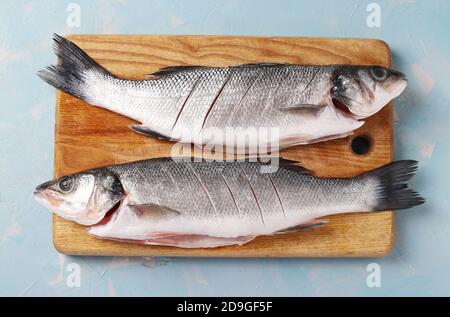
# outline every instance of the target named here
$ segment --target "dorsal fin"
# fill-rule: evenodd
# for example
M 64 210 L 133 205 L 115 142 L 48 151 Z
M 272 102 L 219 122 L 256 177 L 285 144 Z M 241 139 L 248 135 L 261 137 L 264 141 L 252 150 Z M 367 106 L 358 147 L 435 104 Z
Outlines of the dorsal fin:
M 305 174 L 310 175 L 312 174 L 312 171 L 300 165 L 298 165 L 299 162 L 293 160 L 285 159 L 281 157 L 279 159 L 279 166 L 283 168 L 291 170 L 301 174 Z
M 153 73 L 145 75 L 145 77 L 150 78 L 160 78 L 163 76 L 172 75 L 181 72 L 185 72 L 203 68 L 208 68 L 208 66 L 194 65 L 190 66 L 186 65 L 182 65 L 178 66 L 172 66 L 164 67 Z M 234 66 L 229 66 L 229 68 L 240 68 L 259 67 L 264 66 L 269 67 L 282 66 L 291 65 L 287 63 L 277 63 L 263 62 L 261 63 L 250 63 Z M 216 67 L 219 68 L 221 67 Z
M 256 160 L 264 165 L 270 166 L 273 162 L 271 161 L 278 160 L 278 166 L 285 169 L 288 169 L 300 174 L 306 174 L 311 175 L 312 171 L 300 165 L 299 166 L 299 162 L 292 160 L 286 159 L 282 157 L 274 156 L 266 155 L 268 156 L 259 156 Z M 241 161 L 245 161 L 248 159 L 244 159 Z
M 172 75 L 180 72 L 184 72 L 202 68 L 206 68 L 206 66 L 192 65 L 194 66 L 170 66 L 162 68 L 155 72 L 150 74 L 145 75 L 145 77 L 152 78 L 159 78 L 163 76 Z
M 284 63 L 266 62 L 262 62 L 260 63 L 248 63 L 236 66 L 235 66 L 236 68 L 243 67 L 243 68 L 248 67 L 256 67 L 265 66 L 270 67 L 283 66 L 292 65 L 288 63 Z

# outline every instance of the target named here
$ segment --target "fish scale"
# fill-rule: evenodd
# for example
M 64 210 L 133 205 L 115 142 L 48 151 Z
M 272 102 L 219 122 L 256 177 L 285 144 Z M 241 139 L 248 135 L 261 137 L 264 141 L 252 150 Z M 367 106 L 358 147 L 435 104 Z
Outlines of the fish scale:
M 269 127 L 274 126 L 273 121 L 269 116 L 265 115 L 264 109 L 271 106 L 281 106 L 273 104 L 273 92 L 276 88 L 281 80 L 281 76 L 277 75 L 284 73 L 280 70 L 276 71 L 275 67 L 270 67 L 266 66 L 266 68 L 259 69 L 259 74 L 258 79 L 252 86 L 235 115 L 235 118 L 229 118 L 233 121 L 229 122 L 230 126 L 237 126 L 242 127 L 246 126 L 261 127 Z
M 258 75 L 258 70 L 254 69 L 247 72 L 239 72 L 232 70 L 231 77 L 224 88 L 219 98 L 217 99 L 213 109 L 210 114 L 205 126 L 207 128 L 212 128 L 216 127 L 221 128 L 228 126 L 235 126 L 229 122 L 234 120 L 235 114 L 238 110 L 245 95 L 248 89 L 252 84 Z
M 174 133 L 185 133 L 189 126 L 196 133 L 201 131 L 206 117 L 209 110 L 214 103 L 214 100 L 225 82 L 229 74 L 229 70 L 222 70 L 216 73 L 206 72 L 200 70 L 198 71 L 193 71 L 190 77 L 189 82 L 195 82 L 199 80 L 195 90 L 186 101 L 183 110 L 180 115 L 176 127 L 175 125 Z

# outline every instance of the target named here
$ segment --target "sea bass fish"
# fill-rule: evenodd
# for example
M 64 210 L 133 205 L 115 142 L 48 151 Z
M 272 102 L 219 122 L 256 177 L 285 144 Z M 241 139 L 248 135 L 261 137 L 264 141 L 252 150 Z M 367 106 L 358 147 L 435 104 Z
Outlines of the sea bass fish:
M 292 161 L 282 160 L 274 173 L 261 173 L 261 167 L 267 163 L 244 161 L 216 161 L 184 159 L 159 158 L 98 168 L 63 177 L 43 184 L 36 188 L 35 197 L 57 215 L 89 227 L 88 233 L 100 238 L 154 245 L 166 245 L 186 248 L 213 247 L 247 243 L 258 236 L 284 233 L 315 227 L 325 223 L 320 217 L 339 213 L 379 211 L 409 208 L 423 203 L 424 199 L 407 187 L 406 182 L 413 177 L 417 167 L 417 161 L 398 161 L 351 178 L 322 178 L 313 176 L 311 172 Z
M 55 35 L 55 52 L 59 59 L 59 64 L 42 70 L 37 74 L 47 83 L 92 105 L 105 108 L 140 122 L 142 124 L 129 126 L 133 131 L 143 134 L 180 142 L 221 147 L 223 151 L 235 148 L 252 148 L 264 146 L 283 148 L 347 136 L 364 124 L 361 120 L 375 114 L 406 88 L 407 82 L 405 74 L 379 66 L 273 64 L 265 63 L 225 67 L 183 66 L 166 67 L 148 76 L 148 80 L 129 80 L 118 78 L 101 66 L 76 45 L 65 38 Z M 277 129 L 276 132 L 250 133 L 248 129 Z

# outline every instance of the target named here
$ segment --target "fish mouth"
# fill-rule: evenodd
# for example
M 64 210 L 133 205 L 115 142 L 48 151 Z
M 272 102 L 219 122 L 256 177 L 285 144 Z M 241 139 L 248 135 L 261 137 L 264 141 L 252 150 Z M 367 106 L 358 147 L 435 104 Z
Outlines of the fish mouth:
M 33 193 L 33 197 L 39 202 L 44 202 L 44 196 L 40 191 L 36 190 Z
M 59 200 L 57 196 L 55 193 L 47 189 L 49 183 L 45 183 L 41 185 L 37 186 L 33 193 L 34 198 L 39 201 L 44 201 L 48 199 L 55 200 Z
M 56 211 L 58 207 L 59 207 L 61 202 L 56 198 L 51 195 L 48 194 L 38 190 L 35 190 L 33 193 L 34 199 L 38 202 L 42 204 L 52 210 L 52 212 L 57 213 Z
M 53 181 L 48 181 L 41 184 L 36 187 L 34 193 L 39 192 L 40 192 L 46 189 L 50 186 L 56 182 L 52 180 Z
M 395 97 L 394 98 L 399 96 L 406 88 L 408 84 L 408 81 L 405 75 L 402 76 L 405 76 L 398 80 L 397 86 L 394 93 Z

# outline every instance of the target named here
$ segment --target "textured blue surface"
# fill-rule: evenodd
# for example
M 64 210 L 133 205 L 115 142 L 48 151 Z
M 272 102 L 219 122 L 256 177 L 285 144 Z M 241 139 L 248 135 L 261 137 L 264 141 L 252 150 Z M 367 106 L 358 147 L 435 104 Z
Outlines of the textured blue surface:
M 0 275 L 0 295 L 65 295 L 69 296 L 90 295 L 120 296 L 141 295 L 351 295 L 450 295 L 450 169 L 450 1 L 401 0 L 377 1 L 381 9 L 381 28 L 369 28 L 366 22 L 368 1 L 161 1 L 136 1 L 128 0 L 106 1 L 15 1 L 0 1 Z M 61 33 L 223 34 L 228 35 L 271 35 L 380 38 L 389 43 L 393 52 L 395 67 L 407 73 L 410 83 L 407 90 L 395 103 L 395 158 L 419 159 L 420 171 L 412 184 L 428 199 L 427 204 L 398 214 L 396 244 L 392 256 L 380 259 L 219 259 L 107 258 L 69 257 L 60 255 L 54 250 L 51 239 L 51 215 L 46 209 L 34 201 L 32 194 L 35 185 L 52 177 L 55 91 L 36 77 L 34 72 L 55 60 L 50 44 L 53 32 Z M 379 263 L 381 270 L 381 288 L 368 288 L 366 266 L 372 262 Z M 81 24 L 79 28 L 67 26 L 67 5 L 72 2 L 81 6 Z M 69 287 L 66 282 L 70 274 L 67 270 L 71 262 L 81 266 L 81 287 Z

